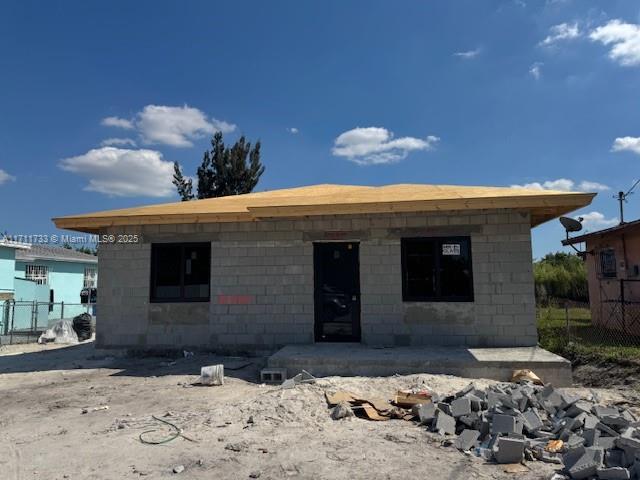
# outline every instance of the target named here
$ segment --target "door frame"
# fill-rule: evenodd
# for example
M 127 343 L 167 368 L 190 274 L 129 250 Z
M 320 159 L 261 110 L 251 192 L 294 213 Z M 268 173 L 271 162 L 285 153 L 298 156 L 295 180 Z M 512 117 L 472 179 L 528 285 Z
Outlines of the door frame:
M 326 240 L 313 242 L 313 263 L 314 285 L 314 343 L 361 343 L 361 308 L 360 255 L 360 241 L 335 240 Z M 321 303 L 319 286 L 321 282 L 321 270 L 317 267 L 319 263 L 320 249 L 327 245 L 332 244 L 352 244 L 356 250 L 355 257 L 355 270 L 354 274 L 357 282 L 357 303 L 351 307 L 355 309 L 355 313 L 352 309 L 352 337 L 341 340 L 339 339 L 325 340 L 321 340 L 322 316 L 323 311 Z

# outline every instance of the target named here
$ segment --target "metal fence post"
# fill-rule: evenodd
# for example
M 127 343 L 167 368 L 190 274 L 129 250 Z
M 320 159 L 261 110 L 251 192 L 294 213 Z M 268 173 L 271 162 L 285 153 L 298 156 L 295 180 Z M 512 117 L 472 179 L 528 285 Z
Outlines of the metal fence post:
M 570 333 L 570 327 L 569 314 L 569 310 L 568 301 L 566 301 L 564 302 L 565 308 L 565 318 L 567 335 L 571 334 Z
M 64 319 L 64 301 L 62 301 L 61 304 L 61 314 L 60 318 L 63 319 Z

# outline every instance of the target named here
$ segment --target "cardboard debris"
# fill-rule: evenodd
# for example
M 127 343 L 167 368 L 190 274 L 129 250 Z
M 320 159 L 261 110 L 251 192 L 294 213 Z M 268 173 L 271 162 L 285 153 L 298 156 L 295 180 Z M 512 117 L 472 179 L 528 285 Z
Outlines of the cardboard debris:
M 545 448 L 546 451 L 552 453 L 558 453 L 562 451 L 564 447 L 564 442 L 561 440 L 550 440 L 547 444 Z
M 431 393 L 426 391 L 414 392 L 407 390 L 398 390 L 395 397 L 394 403 L 399 406 L 406 408 L 410 408 L 415 405 L 429 403 L 432 397 Z
M 516 383 L 520 382 L 524 380 L 529 381 L 536 385 L 544 385 L 542 381 L 535 373 L 530 370 L 526 369 L 521 369 L 519 370 L 514 370 L 511 381 Z
M 359 397 L 355 401 L 364 402 L 369 404 L 375 408 L 378 412 L 383 413 L 390 412 L 394 407 L 386 400 L 378 398 L 367 398 Z M 404 416 L 404 411 L 403 414 Z
M 512 464 L 506 464 L 503 469 L 505 473 L 517 474 L 521 473 L 525 473 L 529 472 L 530 469 L 526 466 L 520 463 L 514 463 Z
M 341 403 L 351 403 L 356 401 L 357 397 L 353 394 L 349 392 L 345 391 L 338 391 L 332 394 L 327 392 L 325 393 L 325 397 L 329 406 L 333 407 Z
M 368 403 L 362 403 L 354 408 L 354 412 L 357 416 L 361 411 L 369 420 L 378 421 L 385 421 L 390 420 L 390 417 L 388 416 L 381 415 L 373 406 Z

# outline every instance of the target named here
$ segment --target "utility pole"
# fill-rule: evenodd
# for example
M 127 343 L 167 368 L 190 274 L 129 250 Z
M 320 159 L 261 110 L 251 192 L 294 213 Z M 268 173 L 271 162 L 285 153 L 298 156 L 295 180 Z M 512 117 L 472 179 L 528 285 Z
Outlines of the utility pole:
M 619 201 L 620 217 L 620 225 L 624 224 L 624 204 L 627 200 L 627 197 L 632 193 L 635 188 L 640 182 L 638 179 L 627 192 L 619 191 L 618 193 L 617 200 Z

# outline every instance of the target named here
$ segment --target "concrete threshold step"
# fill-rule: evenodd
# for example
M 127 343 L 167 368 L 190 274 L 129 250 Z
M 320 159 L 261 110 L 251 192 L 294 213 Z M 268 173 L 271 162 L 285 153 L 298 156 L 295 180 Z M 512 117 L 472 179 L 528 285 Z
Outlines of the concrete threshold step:
M 447 374 L 470 378 L 484 378 L 502 381 L 509 381 L 515 369 L 531 369 L 545 382 L 559 387 L 572 385 L 571 363 L 564 358 L 538 347 L 486 348 L 446 347 L 404 347 L 382 348 L 371 347 L 359 344 L 338 344 L 326 343 L 306 345 L 287 345 L 268 358 L 268 366 L 272 368 L 286 368 L 288 376 L 294 375 L 303 369 L 316 376 L 390 376 L 396 374 L 414 374 L 418 373 Z

